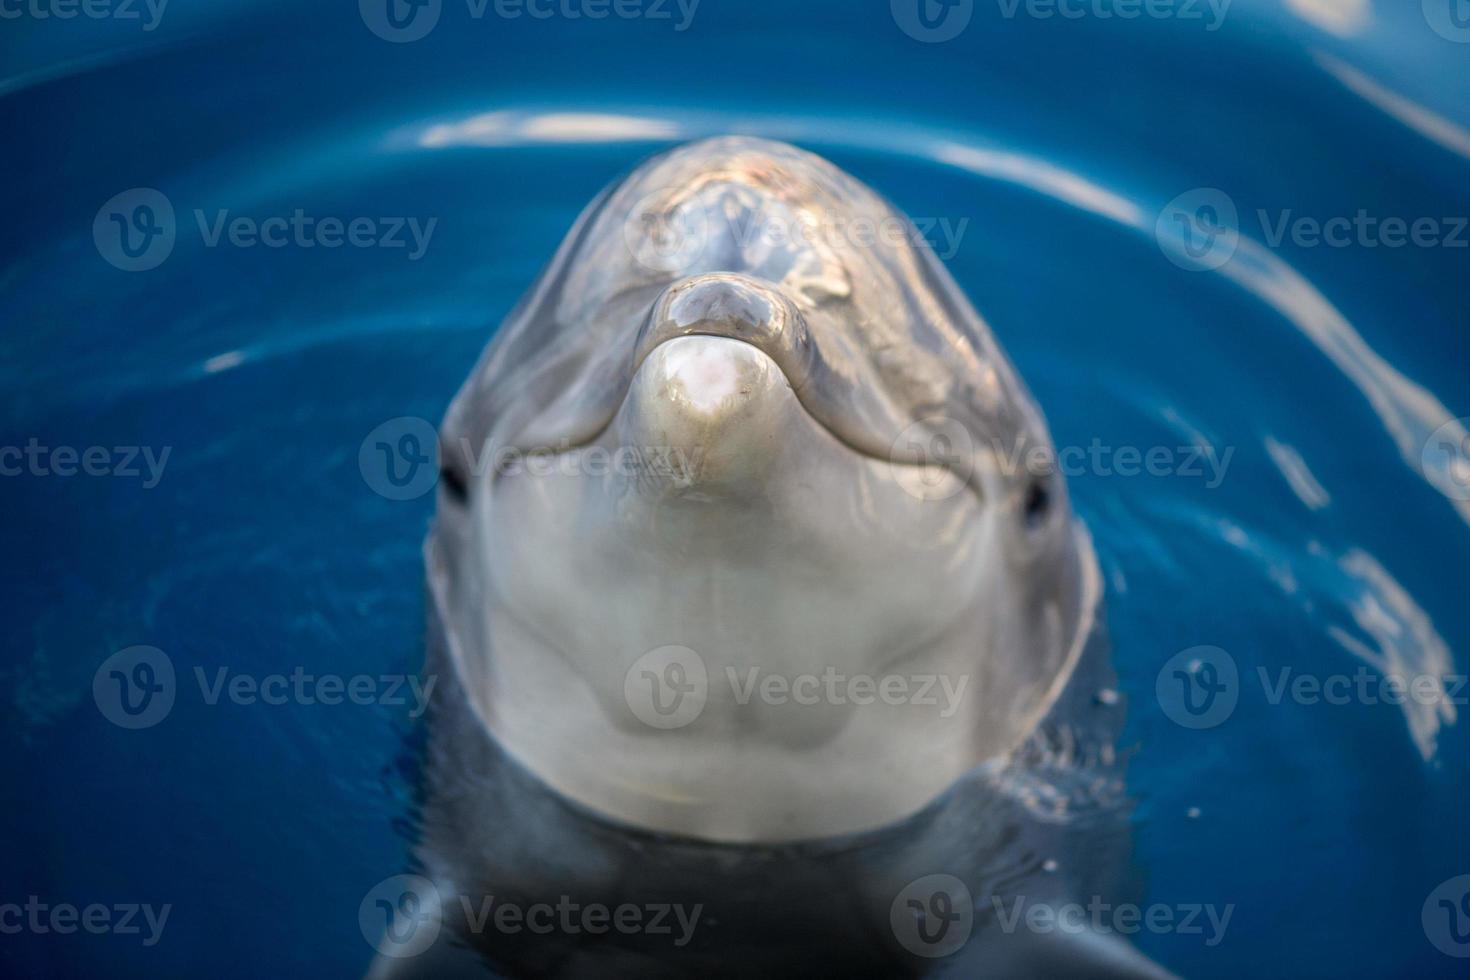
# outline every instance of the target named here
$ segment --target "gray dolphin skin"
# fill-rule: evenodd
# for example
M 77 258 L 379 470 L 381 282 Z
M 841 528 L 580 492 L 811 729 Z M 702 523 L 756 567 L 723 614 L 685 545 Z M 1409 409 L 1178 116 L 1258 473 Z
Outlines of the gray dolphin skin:
M 1108 684 L 1096 560 L 1055 470 L 1014 463 L 1051 456 L 1045 421 L 990 331 L 904 216 L 868 188 L 821 158 L 782 143 L 728 136 L 679 147 L 647 162 L 588 206 L 539 280 L 507 319 L 451 405 L 441 429 L 439 511 L 425 548 L 430 609 L 429 672 L 442 679 L 423 742 L 415 869 L 434 894 L 415 897 L 444 927 L 427 951 L 382 950 L 373 975 L 473 975 L 487 967 L 523 976 L 761 976 L 805 973 L 1165 976 L 1123 943 L 1093 930 L 1071 938 L 1018 924 L 1010 910 L 1098 894 L 1126 876 L 1125 806 L 1111 746 L 1121 708 L 1090 695 Z M 642 928 L 508 927 L 493 911 L 559 907 L 643 910 Z M 663 906 L 668 933 L 648 923 Z

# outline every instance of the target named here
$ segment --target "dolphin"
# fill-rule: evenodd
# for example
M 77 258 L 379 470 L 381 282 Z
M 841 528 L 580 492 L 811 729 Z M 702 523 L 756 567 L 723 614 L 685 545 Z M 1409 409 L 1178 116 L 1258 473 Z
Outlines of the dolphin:
M 1124 848 L 1069 840 L 1076 812 L 1104 813 L 1115 828 L 1125 805 L 1099 802 L 1084 758 L 1108 771 L 1118 709 L 1089 695 L 1107 682 L 1099 619 L 1100 578 L 1088 533 L 1073 516 L 1043 416 L 991 332 L 905 216 L 863 184 L 813 153 L 756 138 L 723 137 L 681 146 L 647 161 L 588 205 L 537 282 L 508 317 L 448 409 L 440 429 L 438 511 L 425 547 L 429 605 L 429 673 L 443 676 L 422 747 L 415 885 L 383 907 L 418 917 L 387 930 L 373 976 L 477 974 L 488 967 L 531 976 L 783 975 L 833 969 L 904 976 L 958 968 L 1018 975 L 1167 976 L 1131 948 L 1097 931 L 1063 945 L 1015 923 L 998 896 L 1044 904 L 1121 872 Z M 423 949 L 391 948 L 425 919 L 438 937 Z M 1062 816 L 1035 812 L 1071 798 Z

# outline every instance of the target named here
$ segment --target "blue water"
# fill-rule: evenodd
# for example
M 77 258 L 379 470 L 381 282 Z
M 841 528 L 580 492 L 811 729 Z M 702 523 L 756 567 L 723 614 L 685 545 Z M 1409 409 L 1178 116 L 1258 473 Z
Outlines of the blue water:
M 788 139 L 828 156 L 915 216 L 966 223 L 948 266 L 998 334 L 1045 410 L 1059 446 L 1210 447 L 1225 476 L 1121 475 L 1094 465 L 1069 479 L 1077 511 L 1096 536 L 1128 725 L 1135 858 L 1148 903 L 1235 906 L 1222 942 L 1162 931 L 1135 937 L 1147 953 L 1184 976 L 1464 976 L 1466 962 L 1441 952 L 1420 913 L 1440 883 L 1470 872 L 1470 707 L 1271 702 L 1259 676 L 1405 673 L 1454 678 L 1470 658 L 1470 503 L 1462 428 L 1429 435 L 1470 410 L 1470 248 L 1267 241 L 1279 216 L 1433 218 L 1446 238 L 1470 204 L 1470 47 L 1432 29 L 1419 2 L 1237 0 L 1215 31 L 1197 19 L 1004 16 L 1001 3 L 976 0 L 970 25 L 948 43 L 922 43 L 900 30 L 886 3 L 703 0 L 686 31 L 673 20 L 476 19 L 452 0 L 427 38 L 392 44 L 369 32 L 354 5 L 175 4 L 150 32 L 131 20 L 0 20 L 0 446 L 169 448 L 160 478 L 22 473 L 0 477 L 4 553 L 0 902 L 170 904 L 160 941 L 136 935 L 0 933 L 0 963 L 8 976 L 359 975 L 372 956 L 356 919 L 363 893 L 404 863 L 408 710 L 391 705 L 206 703 L 193 672 L 402 675 L 419 667 L 423 640 L 421 544 L 434 497 L 389 501 L 363 480 L 357 451 L 370 429 L 400 415 L 437 419 L 487 339 L 596 191 L 651 152 L 686 138 L 731 130 Z M 427 249 L 207 246 L 193 215 L 291 216 L 437 219 Z M 164 650 L 180 676 L 178 702 L 158 725 L 126 731 L 99 712 L 93 676 L 112 653 L 140 643 Z M 164 193 L 177 214 L 174 248 L 155 269 L 123 272 L 97 247 L 92 223 L 106 200 L 139 186 Z M 1183 267 L 1154 228 L 1169 202 L 1200 187 L 1219 190 L 1238 208 L 1239 250 L 1218 270 Z M 1187 729 L 1155 683 L 1170 658 L 1201 644 L 1223 649 L 1239 672 L 1236 709 L 1214 728 Z

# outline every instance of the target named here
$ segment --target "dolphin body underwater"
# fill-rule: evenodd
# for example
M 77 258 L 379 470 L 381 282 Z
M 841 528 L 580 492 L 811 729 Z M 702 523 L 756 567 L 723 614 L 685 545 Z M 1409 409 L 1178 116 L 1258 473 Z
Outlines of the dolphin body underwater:
M 439 509 L 425 548 L 430 611 L 427 673 L 443 678 L 419 745 L 414 885 L 386 905 L 388 926 L 371 977 L 883 975 L 1168 977 L 1108 930 L 1028 926 L 1033 910 L 1110 894 L 1127 870 L 1126 804 L 1112 744 L 1121 721 L 1101 633 L 1099 574 L 1087 532 L 1072 517 L 1060 474 L 1002 464 L 1052 447 L 1043 418 L 985 324 L 904 216 L 826 160 L 784 144 L 732 136 L 677 147 L 645 163 L 587 207 L 540 279 L 511 314 L 450 406 L 441 429 Z M 824 222 L 852 233 L 810 233 Z

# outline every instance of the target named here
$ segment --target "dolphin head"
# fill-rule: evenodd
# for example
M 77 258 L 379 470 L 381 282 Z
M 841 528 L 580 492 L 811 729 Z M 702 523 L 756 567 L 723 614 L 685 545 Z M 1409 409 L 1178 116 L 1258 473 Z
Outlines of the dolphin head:
M 990 332 L 901 213 L 829 162 L 785 144 L 723 137 L 678 148 L 644 164 L 587 208 L 540 279 L 502 327 L 451 406 L 441 430 L 440 506 L 427 551 L 431 591 L 460 681 L 483 723 L 512 755 L 561 793 L 603 815 L 645 828 L 720 841 L 772 841 L 829 836 L 880 827 L 918 811 L 968 770 L 1015 750 L 1057 696 L 1091 627 L 1097 589 L 1094 562 L 1054 467 L 1045 421 Z

